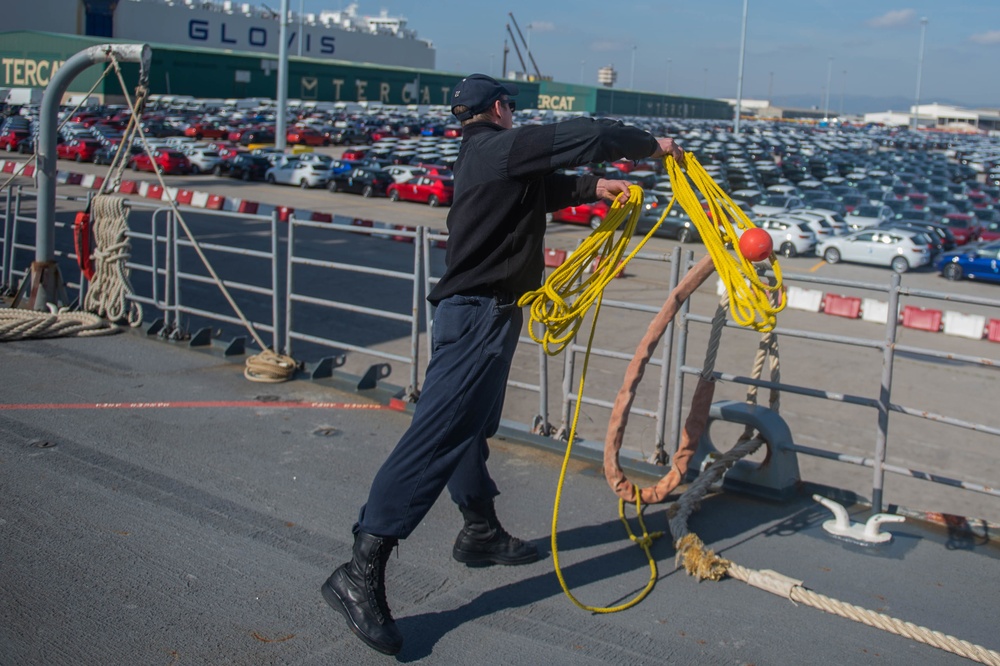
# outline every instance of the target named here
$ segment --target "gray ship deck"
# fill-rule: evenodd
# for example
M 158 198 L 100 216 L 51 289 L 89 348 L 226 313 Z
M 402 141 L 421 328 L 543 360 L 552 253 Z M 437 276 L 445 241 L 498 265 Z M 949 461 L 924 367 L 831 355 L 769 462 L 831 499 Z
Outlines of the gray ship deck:
M 406 413 L 379 408 L 378 395 L 347 392 L 334 385 L 302 381 L 272 385 L 243 380 L 240 362 L 127 333 L 104 338 L 13 342 L 0 346 L 0 480 L 0 664 L 376 664 L 392 660 L 366 648 L 319 596 L 318 587 L 334 566 L 349 557 L 351 525 L 376 468 L 409 421 Z M 428 664 L 960 664 L 960 657 L 793 603 L 731 579 L 700 583 L 673 568 L 674 551 L 667 537 L 653 545 L 659 568 L 657 587 L 637 608 L 603 616 L 579 610 L 563 595 L 553 570 L 548 531 L 560 456 L 512 439 L 496 440 L 491 464 L 503 494 L 497 501 L 506 527 L 538 544 L 546 556 L 537 564 L 514 568 L 469 569 L 451 560 L 450 549 L 460 516 L 444 497 L 388 564 L 389 602 L 407 641 L 397 661 Z M 897 536 L 890 546 L 864 549 L 834 540 L 820 529 L 830 513 L 804 494 L 785 504 L 726 493 L 707 500 L 689 524 L 712 549 L 743 566 L 780 571 L 816 591 L 994 649 L 1000 648 L 997 635 L 998 548 L 981 535 L 951 532 L 914 521 L 886 526 Z M 613 605 L 634 597 L 650 574 L 642 551 L 627 541 L 614 499 L 596 465 L 572 462 L 560 516 L 560 561 L 572 592 L 589 605 Z M 664 506 L 653 506 L 646 515 L 649 529 L 666 529 Z M 337 404 L 306 409 L 311 401 Z

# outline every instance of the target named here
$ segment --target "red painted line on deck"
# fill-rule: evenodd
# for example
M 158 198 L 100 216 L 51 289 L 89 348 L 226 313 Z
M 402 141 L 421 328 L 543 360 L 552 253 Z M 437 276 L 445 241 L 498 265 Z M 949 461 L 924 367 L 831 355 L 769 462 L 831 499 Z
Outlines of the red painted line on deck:
M 331 402 L 287 401 L 191 401 L 169 402 L 116 402 L 94 403 L 42 403 L 0 404 L 0 411 L 29 410 L 70 410 L 133 409 L 221 408 L 262 408 L 285 409 L 330 409 L 353 410 L 386 410 L 390 407 L 379 404 Z

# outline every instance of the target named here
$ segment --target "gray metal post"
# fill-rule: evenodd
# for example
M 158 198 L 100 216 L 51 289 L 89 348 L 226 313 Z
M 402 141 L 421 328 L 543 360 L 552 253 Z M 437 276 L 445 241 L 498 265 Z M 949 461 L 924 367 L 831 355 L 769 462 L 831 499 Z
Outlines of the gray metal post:
M 918 61 L 916 87 L 915 98 L 912 122 L 912 130 L 917 131 L 919 123 L 919 108 L 921 92 L 922 69 L 923 65 L 925 38 L 926 28 L 928 21 L 927 17 L 921 17 L 921 26 Z
M 31 271 L 33 286 L 38 286 L 38 291 L 34 298 L 33 308 L 42 310 L 57 295 L 62 282 L 55 263 L 54 239 L 55 231 L 55 204 L 57 169 L 56 149 L 59 107 L 63 96 L 76 76 L 95 64 L 109 62 L 114 58 L 121 62 L 140 62 L 140 82 L 145 82 L 148 75 L 152 52 L 147 44 L 102 44 L 85 49 L 68 58 L 52 77 L 43 97 L 40 110 L 40 125 L 38 137 L 38 188 L 39 192 L 36 237 L 36 259 Z
M 734 116 L 734 134 L 738 135 L 740 131 L 743 80 L 744 74 L 744 66 L 748 8 L 748 0 L 744 0 L 743 7 L 740 54 L 738 73 L 738 79 L 736 105 Z
M 8 188 L 6 192 L 3 237 L 3 253 L 0 257 L 0 286 L 10 286 L 10 249 L 12 242 L 11 236 L 12 224 L 12 191 Z
M 277 80 L 277 106 L 275 140 L 275 147 L 283 151 L 287 144 L 287 113 L 288 61 L 287 29 L 289 8 L 289 0 L 282 0 L 280 5 L 278 69 Z
M 419 340 L 421 297 L 421 284 L 424 271 L 422 260 L 427 228 L 419 225 L 414 241 L 414 267 L 412 291 L 410 356 L 411 360 L 409 393 L 408 398 L 414 400 L 419 394 Z
M 878 404 L 878 428 L 873 467 L 872 511 L 877 513 L 882 511 L 886 453 L 888 435 L 892 388 L 892 381 L 899 312 L 899 298 L 901 279 L 898 273 L 892 272 L 888 296 L 888 309 L 885 342 L 883 346 L 882 379 Z
M 272 305 L 272 324 L 273 328 L 272 341 L 272 348 L 275 353 L 281 353 L 281 340 L 280 305 L 282 292 L 279 263 L 279 230 L 276 212 L 271 218 L 271 251 L 272 287 L 271 291 Z M 293 227 L 293 223 L 290 219 L 289 228 Z
M 671 321 L 666 328 L 661 344 L 661 355 L 662 365 L 659 379 L 660 383 L 657 407 L 656 449 L 653 462 L 660 465 L 666 465 L 670 458 L 665 450 L 667 419 L 667 400 L 670 393 L 669 387 L 671 376 L 671 360 L 672 356 L 675 326 L 675 321 Z M 680 279 L 681 249 L 678 245 L 672 250 L 668 294 L 672 294 Z

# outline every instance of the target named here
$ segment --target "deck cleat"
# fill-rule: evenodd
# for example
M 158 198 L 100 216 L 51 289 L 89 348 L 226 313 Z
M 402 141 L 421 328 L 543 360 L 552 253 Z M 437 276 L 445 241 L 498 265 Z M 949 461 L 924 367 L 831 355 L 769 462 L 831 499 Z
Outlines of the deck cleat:
M 893 538 L 891 533 L 880 531 L 880 525 L 885 522 L 903 522 L 905 517 L 894 514 L 877 513 L 871 516 L 866 523 L 852 522 L 845 507 L 837 502 L 819 495 L 813 495 L 813 499 L 830 509 L 834 514 L 834 519 L 825 521 L 822 526 L 825 531 L 835 536 L 844 538 L 861 543 L 874 544 L 888 543 Z

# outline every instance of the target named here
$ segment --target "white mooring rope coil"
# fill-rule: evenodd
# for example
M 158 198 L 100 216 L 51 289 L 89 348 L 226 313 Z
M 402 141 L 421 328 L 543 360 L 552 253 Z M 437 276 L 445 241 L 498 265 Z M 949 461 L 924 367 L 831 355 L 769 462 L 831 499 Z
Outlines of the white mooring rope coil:
M 94 261 L 95 273 L 86 295 L 84 306 L 86 310 L 116 322 L 125 320 L 132 328 L 141 325 L 143 313 L 141 305 L 130 297 L 133 293 L 127 263 L 131 256 L 131 244 L 128 237 L 127 211 L 123 197 L 98 194 L 92 201 L 93 219 L 93 231 L 95 239 Z

